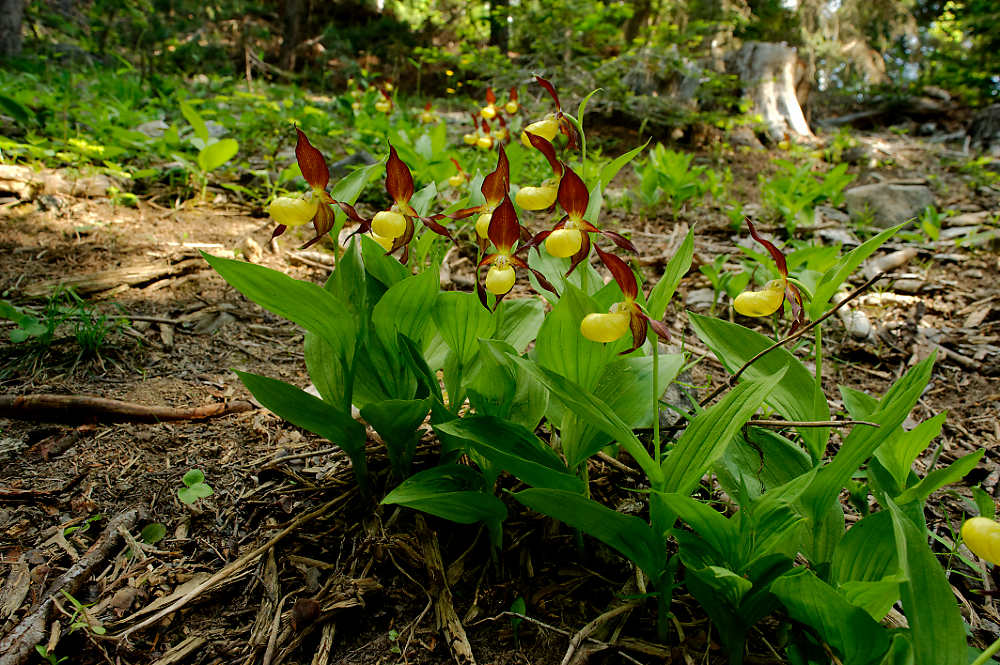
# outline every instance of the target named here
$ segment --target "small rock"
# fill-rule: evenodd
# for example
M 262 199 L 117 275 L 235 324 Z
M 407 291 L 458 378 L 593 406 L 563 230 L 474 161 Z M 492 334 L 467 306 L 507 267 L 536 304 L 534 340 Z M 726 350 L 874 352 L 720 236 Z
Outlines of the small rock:
M 693 309 L 705 309 L 711 306 L 715 299 L 715 291 L 711 288 L 703 288 L 690 291 L 687 296 L 686 302 L 687 306 Z
M 925 185 L 907 185 L 887 183 L 877 183 L 848 189 L 844 194 L 848 210 L 854 218 L 860 218 L 871 213 L 875 227 L 887 228 L 918 217 L 925 208 L 934 205 L 935 201 L 932 191 Z
M 259 244 L 251 237 L 247 236 L 244 240 L 241 247 L 244 258 L 251 263 L 259 263 L 263 256 L 263 250 Z

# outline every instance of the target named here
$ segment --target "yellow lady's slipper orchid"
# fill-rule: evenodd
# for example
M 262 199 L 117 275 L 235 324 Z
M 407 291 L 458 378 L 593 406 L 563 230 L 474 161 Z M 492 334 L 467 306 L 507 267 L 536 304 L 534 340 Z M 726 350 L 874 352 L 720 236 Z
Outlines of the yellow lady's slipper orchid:
M 492 215 L 492 211 L 482 213 L 477 219 L 475 226 L 475 229 L 478 236 L 483 239 L 488 239 L 488 230 Z
M 463 137 L 463 142 L 467 145 L 476 145 L 479 137 L 473 133 L 466 133 Z
M 378 244 L 384 248 L 386 252 L 391 252 L 394 242 L 394 238 L 389 237 L 385 237 L 378 234 L 372 230 L 371 236 Z
M 994 520 L 983 517 L 975 517 L 966 521 L 961 528 L 962 539 L 972 552 L 981 558 L 995 565 L 1000 564 L 1000 523 Z
M 544 210 L 550 207 L 555 203 L 558 192 L 557 184 L 553 184 L 547 182 L 538 187 L 530 186 L 522 187 L 518 192 L 515 198 L 516 202 L 521 209 L 534 211 Z
M 768 282 L 762 291 L 746 291 L 738 295 L 733 302 L 733 307 L 737 313 L 745 316 L 754 317 L 769 316 L 778 310 L 784 302 L 785 290 L 785 282 L 779 279 Z
M 630 328 L 629 324 L 630 318 L 628 312 L 623 309 L 619 309 L 621 303 L 617 303 L 606 313 L 590 313 L 582 321 L 580 325 L 581 334 L 589 340 L 601 343 L 607 343 L 615 341 L 623 337 Z
M 602 262 L 608 269 L 625 296 L 625 300 L 612 305 L 607 313 L 593 313 L 585 316 L 580 325 L 580 332 L 587 339 L 601 343 L 613 342 L 623 337 L 628 330 L 632 332 L 633 345 L 622 353 L 627 354 L 639 348 L 646 341 L 648 328 L 652 328 L 657 336 L 665 340 L 669 340 L 669 330 L 660 322 L 652 319 L 636 301 L 639 294 L 639 288 L 635 275 L 626 263 L 616 255 L 607 253 L 595 245 L 596 250 Z
M 404 216 L 398 212 L 391 210 L 385 210 L 375 214 L 371 224 L 373 233 L 384 238 L 393 239 L 397 237 L 403 233 L 406 227 L 406 221 Z
M 376 111 L 387 114 L 391 112 L 392 108 L 392 104 L 388 101 L 383 99 L 376 102 L 375 107 Z
M 518 112 L 520 107 L 517 101 L 512 100 L 505 103 L 504 109 L 508 114 L 512 115 Z
M 268 207 L 268 213 L 277 223 L 288 227 L 304 225 L 312 221 L 317 211 L 319 199 L 310 193 L 303 197 L 279 197 L 274 199 Z
M 565 258 L 573 256 L 581 249 L 583 240 L 583 233 L 578 229 L 572 228 L 566 227 L 553 231 L 545 240 L 545 246 L 546 250 L 551 256 L 559 258 Z
M 516 279 L 515 271 L 513 266 L 509 264 L 506 258 L 501 256 L 496 259 L 489 269 L 486 276 L 485 285 L 487 290 L 496 295 L 502 295 L 507 293 L 511 290 Z
M 555 114 L 550 113 L 544 119 L 532 123 L 525 127 L 521 135 L 521 140 L 524 145 L 529 148 L 532 146 L 527 134 L 530 133 L 540 136 L 551 142 L 555 137 L 559 129 L 559 124 Z
M 448 183 L 451 187 L 455 188 L 459 187 L 466 182 L 466 177 L 462 174 L 456 173 L 448 178 Z
M 493 146 L 493 140 L 492 136 L 487 135 L 478 137 L 476 141 L 476 147 L 482 150 L 490 150 Z
M 483 118 L 487 120 L 491 120 L 495 118 L 497 114 L 497 110 L 495 105 L 490 104 L 486 106 L 481 109 L 480 114 Z

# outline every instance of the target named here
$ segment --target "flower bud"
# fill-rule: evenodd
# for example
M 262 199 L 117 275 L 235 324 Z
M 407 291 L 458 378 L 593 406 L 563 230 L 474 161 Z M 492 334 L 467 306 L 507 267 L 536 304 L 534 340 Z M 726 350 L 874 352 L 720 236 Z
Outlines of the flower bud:
M 482 150 L 487 150 L 493 147 L 493 138 L 490 136 L 480 136 L 476 142 L 476 147 Z
M 487 120 L 491 120 L 495 118 L 497 114 L 497 110 L 494 104 L 490 104 L 480 110 L 480 114 L 483 118 Z
M 558 190 L 557 186 L 547 185 L 543 185 L 539 187 L 527 186 L 520 189 L 515 196 L 515 200 L 518 206 L 523 209 L 532 211 L 543 210 L 552 206 L 556 201 Z
M 506 103 L 504 107 L 505 111 L 509 114 L 513 115 L 513 114 L 517 113 L 520 107 L 517 101 L 511 100 Z
M 371 228 L 374 233 L 385 238 L 393 239 L 403 234 L 406 227 L 406 222 L 403 215 L 394 211 L 380 211 L 373 217 Z
M 477 219 L 475 226 L 476 232 L 479 237 L 484 239 L 488 239 L 488 230 L 492 217 L 492 213 L 482 213 Z
M 317 212 L 318 199 L 310 195 L 309 198 L 291 197 L 279 197 L 274 199 L 268 207 L 268 214 L 278 223 L 289 227 L 303 225 L 311 221 Z
M 578 252 L 582 245 L 582 232 L 577 229 L 562 228 L 552 231 L 546 239 L 545 243 L 546 251 L 552 256 L 559 258 L 564 258 L 572 256 Z
M 554 114 L 549 114 L 542 120 L 529 124 L 524 130 L 521 135 L 522 142 L 526 147 L 531 148 L 532 146 L 527 135 L 528 132 L 539 136 L 551 141 L 554 139 L 558 131 L 558 121 Z
M 516 278 L 515 271 L 511 265 L 505 263 L 501 265 L 495 264 L 491 266 L 487 273 L 485 285 L 487 290 L 496 295 L 503 295 L 509 292 L 512 288 Z
M 387 114 L 392 110 L 392 103 L 387 100 L 383 99 L 375 102 L 375 107 L 376 111 Z
M 474 145 L 477 143 L 478 137 L 476 134 L 468 133 L 463 136 L 463 142 L 468 145 Z
M 616 309 L 607 313 L 590 313 L 581 321 L 580 328 L 581 334 L 589 340 L 601 343 L 613 342 L 624 336 L 629 329 L 629 316 L 627 312 Z
M 984 517 L 973 517 L 965 522 L 961 528 L 962 539 L 971 551 L 979 557 L 996 565 L 1000 563 L 1000 523 Z
M 784 299 L 784 280 L 771 280 L 762 291 L 746 291 L 740 294 L 734 299 L 733 307 L 737 313 L 745 316 L 756 317 L 769 316 L 780 308 Z

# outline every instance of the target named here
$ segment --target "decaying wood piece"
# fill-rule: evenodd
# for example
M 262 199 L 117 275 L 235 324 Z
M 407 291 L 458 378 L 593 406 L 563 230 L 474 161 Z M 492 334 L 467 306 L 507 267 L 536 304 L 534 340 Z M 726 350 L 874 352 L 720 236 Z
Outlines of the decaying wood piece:
M 34 645 L 45 642 L 45 627 L 57 596 L 62 590 L 72 595 L 77 593 L 83 582 L 89 578 L 97 566 L 111 556 L 119 543 L 118 528 L 129 530 L 133 528 L 139 516 L 137 510 L 130 510 L 111 520 L 98 541 L 47 589 L 39 604 L 30 611 L 0 642 L 0 665 L 21 665 L 34 653 Z
M 128 287 L 143 285 L 167 278 L 207 269 L 207 264 L 200 258 L 188 258 L 175 263 L 160 263 L 126 267 L 69 277 L 48 280 L 31 285 L 24 289 L 23 295 L 29 297 L 45 297 L 60 287 L 71 288 L 79 295 L 86 295 L 110 290 L 124 285 Z
M 610 620 L 622 614 L 628 613 L 640 605 L 639 601 L 632 600 L 622 604 L 603 613 L 588 623 L 572 637 L 566 652 L 561 662 L 561 665 L 569 665 L 572 663 L 580 662 L 580 659 L 575 657 L 583 642 Z
M 429 591 L 433 597 L 437 628 L 441 631 L 457 665 L 475 665 L 475 659 L 463 625 L 454 607 L 436 535 L 430 530 L 422 516 L 416 515 L 416 534 L 421 546 L 424 560 L 430 579 Z
M 154 422 L 189 420 L 200 420 L 253 410 L 255 406 L 250 402 L 243 400 L 212 404 L 196 407 L 179 408 L 145 405 L 113 399 L 78 395 L 34 394 L 19 396 L 0 395 L 0 417 L 43 422 L 81 423 L 86 422 Z
M 0 165 L 0 191 L 11 192 L 23 200 L 31 200 L 41 195 L 100 197 L 105 196 L 109 187 L 116 186 L 121 189 L 126 187 L 123 181 L 111 178 L 103 174 L 91 175 L 73 179 L 67 179 L 65 170 L 44 169 L 37 171 L 24 166 L 12 165 Z
M 336 623 L 330 621 L 323 626 L 320 642 L 314 654 L 311 665 L 328 665 L 333 646 L 336 629 Z
M 151 665 L 176 665 L 184 661 L 187 656 L 195 651 L 205 644 L 207 638 L 192 635 L 170 649 L 160 658 Z
M 780 141 L 787 133 L 806 138 L 814 137 L 808 125 L 796 95 L 796 70 L 798 58 L 796 49 L 783 43 L 746 42 L 739 50 L 726 55 L 726 68 L 738 75 L 753 103 L 753 111 L 761 114 L 769 136 L 773 141 Z
M 268 552 L 261 578 L 263 589 L 263 597 L 249 640 L 250 647 L 256 652 L 266 648 L 269 638 L 270 628 L 280 595 L 280 587 L 274 549 Z

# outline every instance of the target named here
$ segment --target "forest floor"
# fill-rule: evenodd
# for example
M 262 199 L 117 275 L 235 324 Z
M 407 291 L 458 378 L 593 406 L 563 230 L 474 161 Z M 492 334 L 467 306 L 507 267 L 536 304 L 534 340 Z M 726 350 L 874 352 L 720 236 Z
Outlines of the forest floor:
M 438 546 L 455 608 L 478 663 L 559 663 L 578 630 L 636 593 L 635 573 L 622 558 L 590 538 L 580 553 L 570 530 L 510 502 L 503 549 L 495 556 L 482 528 L 447 523 L 392 506 L 375 506 L 357 496 L 346 456 L 326 442 L 253 405 L 201 421 L 117 422 L 85 405 L 0 423 L 0 638 L 31 651 L 25 660 L 0 653 L 1 663 L 41 662 L 35 643 L 74 663 L 446 663 L 454 660 L 434 614 L 443 581 L 427 555 Z M 247 301 L 211 270 L 197 252 L 244 256 L 298 278 L 322 282 L 330 271 L 319 257 L 290 251 L 303 239 L 290 233 L 271 245 L 272 222 L 223 201 L 170 208 L 143 199 L 136 208 L 115 206 L 105 198 L 46 196 L 4 203 L 0 211 L 0 294 L 18 304 L 44 308 L 51 284 L 78 278 L 76 292 L 89 300 L 69 314 L 45 354 L 8 342 L 6 326 L 0 341 L 0 396 L 54 394 L 111 398 L 145 405 L 182 408 L 235 403 L 250 397 L 230 368 L 252 371 L 307 387 L 300 329 Z M 941 165 L 942 145 L 886 132 L 860 136 L 892 157 L 891 164 L 859 169 L 858 185 L 887 179 L 933 183 L 939 210 L 954 209 L 938 242 L 914 236 L 893 240 L 880 255 L 912 246 L 911 259 L 888 280 L 859 301 L 878 332 L 874 341 L 854 340 L 835 317 L 824 332 L 831 360 L 825 367 L 827 393 L 835 409 L 840 407 L 838 384 L 879 394 L 910 365 L 936 351 L 938 359 L 930 385 L 911 418 L 917 422 L 947 410 L 943 435 L 919 462 L 923 472 L 983 447 L 987 454 L 974 474 L 928 501 L 928 523 L 973 636 L 980 646 L 1000 636 L 1000 617 L 993 599 L 1000 580 L 949 555 L 974 484 L 995 495 L 1000 472 L 1000 263 L 994 223 L 1000 210 L 1000 191 L 989 185 L 970 187 L 965 177 Z M 708 281 L 696 267 L 723 253 L 736 259 L 745 231 L 733 229 L 717 205 L 685 209 L 677 219 L 611 211 L 611 228 L 631 232 L 649 277 L 657 277 L 689 226 L 696 226 L 695 265 L 683 280 L 666 321 L 691 353 L 706 356 L 692 371 L 696 391 L 706 391 L 725 374 L 685 325 L 684 309 L 709 309 Z M 640 603 L 610 619 L 576 648 L 573 662 L 723 663 L 710 623 L 692 599 L 678 593 L 674 600 L 673 643 L 656 644 L 653 603 Z M 701 155 L 733 169 L 736 195 L 756 204 L 757 172 L 768 172 L 774 152 Z M 639 484 L 627 467 L 596 459 L 589 469 L 596 497 L 620 507 Z M 750 640 L 748 663 L 781 663 L 779 637 L 763 624 Z M 178 500 L 185 472 L 199 468 L 215 493 L 191 506 Z M 855 233 L 836 210 L 821 210 L 816 232 Z M 369 452 L 376 487 L 385 492 L 388 471 L 383 452 L 372 443 Z M 64 574 L 82 611 L 64 595 L 46 604 L 46 590 Z M 106 335 L 94 355 L 81 355 L 75 334 Z M 135 542 L 144 526 L 163 524 L 166 536 L 151 546 Z M 471 263 L 458 257 L 448 289 L 471 281 Z M 416 464 L 433 464 L 434 450 L 427 435 Z M 523 597 L 527 620 L 506 613 Z M 728 300 L 722 296 L 716 315 L 729 316 Z

